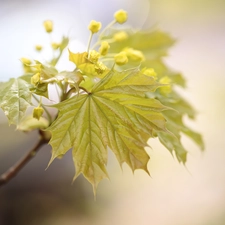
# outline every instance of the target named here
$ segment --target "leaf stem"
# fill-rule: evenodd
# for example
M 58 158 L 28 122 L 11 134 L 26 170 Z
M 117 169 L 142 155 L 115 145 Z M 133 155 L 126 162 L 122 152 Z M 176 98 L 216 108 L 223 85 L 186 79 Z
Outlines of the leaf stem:
M 21 169 L 33 158 L 43 145 L 48 143 L 48 142 L 42 135 L 40 139 L 37 143 L 29 152 L 11 167 L 4 173 L 0 176 L 0 186 L 1 186 L 9 182 L 12 178 L 16 176 Z
M 92 47 L 91 49 L 95 49 L 98 45 L 100 45 L 102 40 L 99 39 L 96 43 L 95 41 L 95 43 Z M 107 43 L 111 43 L 116 42 L 112 39 L 105 39 L 103 40 L 109 42 Z
M 57 57 L 53 57 L 53 58 L 50 63 L 52 66 L 56 66 L 56 65 L 61 57 L 62 56 L 62 52 L 64 52 L 60 50 L 59 55 Z
M 102 58 L 101 61 L 102 62 L 111 61 L 115 61 L 115 59 L 111 57 L 104 57 L 106 58 Z
M 99 39 L 101 39 L 104 34 L 106 30 L 113 26 L 115 23 L 116 25 L 116 20 L 114 20 L 108 24 L 101 32 L 99 35 Z
M 91 92 L 90 92 L 86 89 L 87 88 L 81 87 L 78 88 L 86 92 L 87 94 L 91 94 Z
M 114 63 L 111 69 L 113 71 L 115 67 L 116 63 Z
M 89 55 L 90 46 L 93 35 L 93 33 L 91 31 L 89 38 L 88 43 L 87 47 L 88 45 L 87 49 L 88 57 Z
M 65 99 L 62 100 L 64 100 L 70 97 L 71 94 L 75 91 L 75 87 L 71 88 L 65 95 Z

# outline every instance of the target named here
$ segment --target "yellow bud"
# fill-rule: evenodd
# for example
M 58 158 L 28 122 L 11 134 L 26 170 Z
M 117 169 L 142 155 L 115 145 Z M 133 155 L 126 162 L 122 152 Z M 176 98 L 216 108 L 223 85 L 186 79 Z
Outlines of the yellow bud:
M 36 45 L 35 48 L 37 51 L 41 51 L 42 50 L 42 46 L 40 45 Z
M 122 31 L 115 33 L 113 37 L 114 40 L 117 41 L 123 41 L 127 39 L 128 37 L 127 33 L 123 31 Z
M 165 76 L 161 78 L 159 82 L 162 84 L 167 84 L 167 86 L 161 87 L 160 87 L 159 91 L 160 89 L 161 94 L 167 95 L 168 94 L 172 91 L 171 83 L 171 79 L 167 76 Z
M 31 60 L 27 58 L 21 58 L 22 63 L 25 64 L 30 65 L 31 64 Z
M 108 69 L 102 62 L 97 62 L 99 63 L 95 64 L 95 69 L 98 74 L 102 74 L 103 73 Z
M 89 56 L 89 60 L 94 63 L 96 63 L 98 60 L 100 56 L 100 53 L 94 50 L 91 50 Z
M 44 27 L 47 33 L 48 31 L 48 33 L 52 32 L 53 28 L 53 22 L 51 20 L 47 20 L 43 22 Z
M 141 51 L 137 50 L 135 50 L 132 48 L 127 48 L 122 51 L 125 51 L 129 59 L 129 60 L 134 61 L 144 61 L 145 59 L 144 55 Z
M 36 86 L 40 81 L 40 73 L 37 73 L 31 77 L 31 84 L 35 85 Z
M 40 119 L 44 112 L 44 109 L 41 107 L 39 106 L 33 109 L 33 117 L 37 119 L 38 121 Z
M 150 68 L 146 68 L 148 69 L 145 69 L 141 72 L 144 72 L 142 73 L 148 76 L 150 76 L 154 78 L 155 79 L 157 79 L 157 75 L 155 71 L 153 70 L 155 69 Z
M 128 18 L 127 12 L 123 10 L 118 10 L 114 15 L 114 17 L 116 21 L 117 22 L 121 24 L 122 24 L 127 21 L 127 16 Z
M 60 46 L 60 44 L 58 43 L 52 42 L 54 43 L 51 43 L 52 48 L 55 50 L 59 48 Z
M 122 52 L 118 53 L 118 54 L 114 56 L 115 62 L 117 65 L 122 66 L 120 65 L 125 65 L 128 61 L 128 60 L 127 56 L 125 52 Z
M 88 28 L 92 33 L 97 33 L 101 28 L 101 22 L 98 22 L 94 20 L 92 20 L 89 25 Z
M 109 43 L 107 41 L 103 41 L 101 44 L 100 48 L 99 49 L 100 54 L 104 56 L 107 54 L 110 47 Z
M 168 84 L 171 83 L 171 79 L 167 76 L 165 76 L 160 79 L 160 83 L 164 84 Z
M 40 72 L 42 69 L 42 65 L 40 63 L 36 63 L 38 64 L 32 65 L 32 69 L 33 67 L 35 72 Z

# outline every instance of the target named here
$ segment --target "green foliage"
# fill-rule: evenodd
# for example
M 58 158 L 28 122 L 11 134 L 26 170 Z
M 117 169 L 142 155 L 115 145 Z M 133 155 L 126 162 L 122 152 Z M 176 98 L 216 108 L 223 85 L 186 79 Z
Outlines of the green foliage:
M 57 157 L 63 155 L 72 147 L 73 149 L 73 158 L 76 169 L 76 178 L 81 172 L 93 184 L 94 190 L 101 179 L 108 176 L 105 167 L 107 163 L 107 146 L 114 152 L 120 164 L 126 162 L 134 172 L 135 169 L 143 169 L 147 171 L 147 165 L 149 158 L 144 149 L 147 141 L 152 135 L 153 130 L 162 131 L 166 132 L 165 125 L 165 120 L 160 112 L 166 109 L 160 102 L 154 99 L 144 98 L 143 94 L 145 90 L 154 91 L 159 85 L 152 78 L 140 73 L 137 69 L 128 71 L 122 72 L 111 71 L 99 82 L 94 86 L 91 92 L 73 97 L 54 106 L 60 111 L 58 117 L 48 129 L 52 134 L 52 138 L 50 142 L 53 148 L 52 158 L 51 161 Z
M 106 168 L 107 164 L 108 148 L 114 153 L 121 166 L 124 162 L 128 164 L 132 170 L 142 169 L 149 173 L 147 166 L 149 157 L 145 150 L 148 145 L 148 139 L 157 138 L 172 154 L 174 151 L 179 162 L 186 163 L 187 151 L 183 146 L 181 139 L 182 134 L 187 135 L 203 150 L 204 146 L 201 135 L 186 126 L 183 121 L 186 115 L 191 119 L 195 119 L 195 112 L 189 103 L 175 91 L 175 85 L 185 88 L 186 82 L 181 74 L 173 71 L 164 64 L 163 57 L 167 55 L 168 49 L 174 44 L 174 40 L 168 34 L 158 30 L 138 31 L 112 29 L 108 26 L 98 37 L 93 49 L 89 50 L 91 39 L 90 37 L 87 51 L 79 53 L 74 53 L 69 50 L 69 60 L 75 64 L 75 71 L 57 71 L 57 63 L 68 44 L 69 40 L 66 36 L 59 45 L 54 44 L 52 48 L 58 55 L 45 64 L 37 61 L 32 62 L 28 59 L 23 58 L 24 75 L 16 79 L 12 78 L 7 82 L 0 82 L 0 106 L 8 118 L 10 124 L 15 124 L 18 130 L 29 131 L 36 129 L 44 129 L 52 134 L 50 142 L 52 149 L 52 155 L 49 165 L 56 158 L 62 157 L 72 147 L 73 159 L 76 170 L 74 179 L 81 174 L 92 184 L 95 194 L 98 183 L 104 178 L 108 177 Z M 54 84 L 58 91 L 59 99 L 58 103 L 53 105 L 44 105 L 41 100 L 45 98 L 50 100 L 48 86 Z M 34 107 L 33 116 L 26 113 L 28 106 Z M 126 59 L 121 63 L 117 63 L 119 53 Z M 55 108 L 58 113 L 53 115 L 49 112 L 49 108 Z M 91 31 L 91 36 L 100 29 L 101 24 L 95 21 L 99 25 L 96 32 Z M 31 104 L 33 98 L 38 104 Z M 109 25 L 115 24 L 117 19 Z M 105 45 L 107 49 L 102 50 Z
M 179 95 L 172 87 L 178 85 L 184 88 L 186 86 L 186 82 L 181 74 L 173 71 L 166 66 L 163 62 L 162 57 L 167 55 L 168 48 L 172 46 L 175 42 L 168 34 L 161 31 L 155 30 L 136 32 L 132 32 L 131 30 L 127 30 L 128 37 L 121 41 L 112 43 L 109 50 L 112 52 L 121 51 L 129 46 L 130 47 L 139 50 L 143 52 L 145 57 L 145 61 L 141 63 L 140 68 L 153 68 L 157 73 L 158 80 L 163 78 L 168 77 L 171 83 L 171 89 L 169 93 L 163 94 L 163 92 L 158 89 L 153 93 L 147 93 L 147 97 L 157 99 L 166 106 L 170 107 L 174 111 L 166 111 L 162 113 L 167 121 L 167 129 L 172 132 L 157 132 L 157 135 L 160 141 L 171 153 L 175 151 L 177 158 L 180 162 L 186 162 L 186 158 L 187 152 L 183 146 L 181 142 L 181 133 L 185 134 L 195 142 L 202 149 L 204 149 L 204 144 L 201 135 L 187 127 L 183 122 L 184 115 L 188 115 L 189 118 L 194 119 L 195 115 L 195 111 L 188 102 Z M 121 32 L 118 30 L 112 30 L 110 35 L 106 38 L 112 38 L 115 34 Z M 131 65 L 135 66 L 135 62 L 131 62 Z
M 119 52 L 126 47 L 131 47 L 138 50 L 142 51 L 147 59 L 149 60 L 153 59 L 157 59 L 167 55 L 167 49 L 172 46 L 175 42 L 175 40 L 170 37 L 167 33 L 157 30 L 138 31 L 138 32 L 129 29 L 124 31 L 127 33 L 127 38 L 123 40 L 115 42 L 111 44 L 110 45 L 110 52 Z M 107 38 L 112 37 L 121 30 L 112 29 L 110 35 L 105 38 L 109 39 Z
M 18 125 L 23 117 L 26 111 L 27 107 L 31 105 L 31 94 L 29 90 L 29 86 L 31 86 L 21 77 L 16 79 L 12 78 L 7 82 L 1 85 L 0 100 L 0 106 L 8 118 L 9 122 L 9 124 L 14 124 Z

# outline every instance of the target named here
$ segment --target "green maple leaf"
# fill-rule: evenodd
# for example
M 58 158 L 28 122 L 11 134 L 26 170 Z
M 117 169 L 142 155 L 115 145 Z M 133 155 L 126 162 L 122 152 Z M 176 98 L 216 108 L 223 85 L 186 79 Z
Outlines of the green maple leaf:
M 174 109 L 176 111 L 166 111 L 162 112 L 167 121 L 167 129 L 172 133 L 166 133 L 158 132 L 158 136 L 160 141 L 171 153 L 174 151 L 178 160 L 179 161 L 185 163 L 187 155 L 187 150 L 182 146 L 181 140 L 182 134 L 184 134 L 197 144 L 204 151 L 204 143 L 201 135 L 190 128 L 183 123 L 184 116 L 188 116 L 190 119 L 194 119 L 196 113 L 192 106 L 175 91 L 174 91 L 167 95 L 167 97 L 161 95 L 158 91 L 148 94 L 149 97 L 158 99 L 163 104 L 169 107 Z
M 172 152 L 174 149 L 178 160 L 181 162 L 185 163 L 186 161 L 187 151 L 183 146 L 181 142 L 181 135 L 182 133 L 189 137 L 191 139 L 203 150 L 204 150 L 204 143 L 200 134 L 194 131 L 183 123 L 183 117 L 186 113 L 190 118 L 194 118 L 195 114 L 195 113 L 191 106 L 181 98 L 176 102 L 175 100 L 175 96 L 174 96 L 172 104 L 168 103 L 164 100 L 164 104 L 169 105 L 175 109 L 177 110 L 172 113 L 168 111 L 163 112 L 163 114 L 167 120 L 167 128 L 175 135 L 172 135 L 168 133 L 167 134 L 160 132 L 159 137 L 159 139 L 166 148 Z
M 130 30 L 127 30 L 128 38 L 122 41 L 117 41 L 110 43 L 110 47 L 109 52 L 112 53 L 119 52 L 128 47 L 141 51 L 145 55 L 145 60 L 141 64 L 141 68 L 153 68 L 157 73 L 158 78 L 166 76 L 170 77 L 172 82 L 185 88 L 186 83 L 185 80 L 181 74 L 173 71 L 164 64 L 162 58 L 167 55 L 168 50 L 173 44 L 174 46 L 175 41 L 169 34 L 159 30 L 154 30 L 138 31 L 134 32 Z M 132 68 L 138 66 L 139 66 L 139 62 L 134 62 L 130 61 L 124 66 L 122 66 L 122 69 Z M 120 30 L 113 29 L 110 34 L 108 38 L 112 38 L 114 34 Z
M 31 105 L 31 93 L 29 89 L 31 85 L 22 77 L 18 77 L 20 78 L 13 78 L 8 81 L 8 82 L 4 83 L 1 85 L 0 98 L 0 107 L 8 118 L 9 122 L 9 124 L 13 124 L 18 125 L 23 117 L 26 111 L 27 107 Z
M 166 132 L 165 123 L 166 122 L 161 112 L 167 109 L 158 100 L 145 98 L 145 93 L 153 91 L 160 86 L 153 78 L 140 73 L 138 69 L 134 69 L 122 72 L 109 72 L 107 76 L 97 83 L 89 93 L 73 97 L 54 106 L 60 111 L 57 118 L 48 129 L 52 134 L 52 138 L 50 142 L 52 149 L 52 156 L 50 163 L 57 157 L 64 155 L 72 147 L 74 164 L 76 168 L 75 178 L 82 173 L 87 180 L 93 185 L 94 193 L 99 182 L 104 178 L 108 177 L 106 168 L 107 160 L 107 149 L 108 147 L 113 151 L 121 165 L 125 162 L 130 166 L 133 171 L 137 169 L 142 169 L 148 172 L 147 165 L 149 157 L 144 148 L 148 146 L 147 142 L 149 138 L 153 136 L 153 131 L 162 131 Z
M 175 72 L 169 68 L 165 64 L 161 58 L 157 58 L 155 59 L 147 60 L 143 62 L 142 63 L 142 68 L 146 68 L 144 67 L 150 68 L 148 67 L 152 68 L 157 72 L 157 76 L 159 79 L 163 77 L 168 76 L 171 80 L 172 83 L 180 86 L 184 88 L 186 87 L 186 81 L 184 77 L 180 73 L 176 72 Z
M 110 47 L 109 52 L 119 52 L 123 50 L 124 48 L 129 47 L 142 51 L 147 59 L 150 60 L 158 58 L 160 58 L 163 56 L 167 55 L 167 52 L 168 48 L 172 46 L 175 42 L 175 40 L 168 34 L 159 30 L 154 30 L 138 31 L 134 32 L 130 30 L 127 30 L 128 38 L 121 41 L 110 43 Z M 111 38 L 114 34 L 118 32 L 119 30 L 114 29 L 111 33 L 113 33 L 106 38 L 106 39 Z
M 145 57 L 145 61 L 142 62 L 140 68 L 152 68 L 156 71 L 158 79 L 159 80 L 164 77 L 169 77 L 173 86 L 178 85 L 184 88 L 186 87 L 186 82 L 182 74 L 175 72 L 169 68 L 163 61 L 163 56 L 167 55 L 168 48 L 172 46 L 176 41 L 168 34 L 158 30 L 143 31 L 139 32 L 133 32 L 127 29 L 128 38 L 122 41 L 117 41 L 111 44 L 110 45 L 110 52 L 122 51 L 124 48 L 129 47 L 142 51 Z M 158 100 L 165 105 L 175 110 L 176 111 L 167 111 L 163 112 L 163 114 L 167 120 L 167 129 L 172 133 L 166 132 L 157 132 L 157 135 L 160 141 L 171 153 L 175 152 L 178 161 L 185 163 L 187 155 L 187 150 L 183 146 L 181 142 L 182 133 L 186 135 L 190 138 L 202 149 L 204 149 L 204 144 L 201 135 L 188 127 L 183 123 L 183 117 L 187 114 L 189 118 L 194 119 L 195 115 L 195 112 L 190 104 L 176 92 L 172 87 L 171 93 L 166 96 L 162 95 L 159 90 L 153 93 L 148 93 L 147 95 Z M 128 62 L 128 64 L 122 67 L 123 69 L 128 67 L 132 65 L 137 66 L 132 62 Z M 113 30 L 110 37 L 112 37 L 119 30 Z

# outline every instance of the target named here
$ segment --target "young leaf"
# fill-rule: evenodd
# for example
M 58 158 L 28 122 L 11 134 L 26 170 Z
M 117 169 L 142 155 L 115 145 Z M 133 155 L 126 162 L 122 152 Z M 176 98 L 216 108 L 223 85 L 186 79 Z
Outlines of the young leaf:
M 134 32 L 127 30 L 127 38 L 121 41 L 116 41 L 110 44 L 109 52 L 115 53 L 123 50 L 128 47 L 137 50 L 141 51 L 144 55 L 145 60 L 141 62 L 141 68 L 153 68 L 157 73 L 158 78 L 166 76 L 170 77 L 171 81 L 176 83 L 178 85 L 185 87 L 185 80 L 182 75 L 178 73 L 173 71 L 169 68 L 163 63 L 162 58 L 167 54 L 168 50 L 176 41 L 168 34 L 164 32 L 157 30 L 142 31 Z M 121 68 L 125 69 L 139 66 L 140 62 L 135 62 L 129 61 L 126 65 Z M 118 30 L 113 30 L 111 35 L 106 38 L 110 38 L 118 32 Z
M 50 65 L 55 66 L 58 62 L 61 57 L 62 54 L 65 48 L 68 46 L 69 42 L 69 38 L 64 36 L 63 36 L 62 40 L 59 46 L 59 54 L 58 56 L 53 58 L 50 63 Z
M 44 129 L 48 127 L 49 123 L 49 121 L 43 117 L 42 117 L 38 120 L 31 115 L 24 117 L 21 121 L 17 127 L 17 129 L 25 132 L 31 131 L 35 129 Z
M 123 72 L 116 72 L 112 71 L 92 88 L 92 92 L 83 95 L 75 96 L 54 106 L 59 110 L 59 114 L 57 118 L 47 130 L 52 133 L 52 138 L 50 142 L 52 146 L 52 156 L 50 163 L 57 157 L 65 154 L 72 147 L 73 158 L 76 169 L 75 179 L 81 172 L 93 186 L 94 193 L 99 182 L 104 178 L 108 177 L 106 169 L 107 159 L 107 146 L 113 151 L 121 165 L 125 162 L 130 166 L 133 171 L 137 169 L 142 169 L 148 172 L 147 165 L 149 158 L 144 148 L 147 144 L 147 140 L 152 136 L 153 130 L 162 131 L 166 131 L 165 126 L 165 120 L 160 111 L 167 110 L 158 100 L 145 98 L 145 92 L 149 91 L 153 91 L 160 85 L 153 80 L 155 79 L 140 73 L 137 69 Z
M 69 38 L 64 36 L 63 36 L 62 40 L 60 44 L 59 48 L 61 52 L 68 46 L 69 42 Z
M 165 64 L 161 58 L 156 58 L 158 59 L 147 60 L 141 63 L 142 68 L 152 68 L 157 72 L 157 76 L 159 79 L 163 77 L 167 76 L 171 79 L 172 83 L 180 86 L 184 88 L 186 87 L 186 81 L 182 74 L 178 73 L 173 71 L 169 68 Z
M 142 51 L 148 60 L 153 59 L 160 58 L 163 56 L 167 55 L 167 52 L 168 48 L 172 46 L 175 42 L 170 36 L 170 35 L 164 32 L 157 30 L 141 31 L 133 32 L 129 30 L 127 30 L 128 35 L 127 38 L 121 41 L 115 41 L 117 42 L 110 43 L 110 47 L 109 52 L 119 52 L 123 50 L 124 48 L 129 47 Z M 113 30 L 111 36 L 107 37 L 107 39 L 112 37 L 115 33 L 118 33 L 118 30 Z
M 40 75 L 44 80 L 47 79 L 51 78 L 57 75 L 58 73 L 58 72 L 54 66 L 46 66 L 38 61 L 35 62 L 37 63 L 35 64 L 40 65 Z
M 185 115 L 186 115 L 193 120 L 195 116 L 195 112 L 189 103 L 187 102 L 180 96 L 174 91 L 167 96 L 166 98 L 160 95 L 157 90 L 155 93 L 148 93 L 147 96 L 151 97 L 155 97 L 159 99 L 163 104 L 169 107 L 174 109 L 174 111 L 166 111 L 162 112 L 165 117 L 167 121 L 167 129 L 172 133 L 165 133 L 159 132 L 157 133 L 160 141 L 171 153 L 174 151 L 178 160 L 179 161 L 184 163 L 186 162 L 187 150 L 183 146 L 181 142 L 181 137 L 182 133 L 186 135 L 191 139 L 203 150 L 204 148 L 204 143 L 200 134 L 194 131 L 183 123 L 183 119 Z
M 8 118 L 9 122 L 9 124 L 13 124 L 18 125 L 23 117 L 26 111 L 27 107 L 31 105 L 31 94 L 29 89 L 31 84 L 27 83 L 22 77 L 20 78 L 13 78 L 8 81 L 1 86 L 0 97 L 0 107 Z
M 69 53 L 69 60 L 75 64 L 77 68 L 80 64 L 81 65 L 89 62 L 87 58 L 88 57 L 88 53 L 87 52 L 79 53 L 73 53 L 69 50 L 68 49 Z
M 31 87 L 30 90 L 31 92 L 37 95 L 46 97 L 47 99 L 48 97 L 48 83 L 42 83 L 40 84 L 39 84 L 36 86 Z
M 164 77 L 168 77 L 171 81 L 172 85 L 178 85 L 182 87 L 186 87 L 186 82 L 182 75 L 173 71 L 165 65 L 162 59 L 163 56 L 167 55 L 168 48 L 176 42 L 167 34 L 163 32 L 159 31 L 133 32 L 127 30 L 127 37 L 120 41 L 116 41 L 110 44 L 110 52 L 114 52 L 121 51 L 127 47 L 130 47 L 142 51 L 146 60 L 141 63 L 141 68 L 152 68 L 156 71 L 158 79 L 159 80 Z M 187 152 L 180 141 L 182 133 L 186 135 L 192 139 L 200 148 L 204 149 L 204 144 L 200 134 L 192 130 L 183 124 L 182 120 L 184 115 L 188 115 L 192 119 L 195 117 L 195 112 L 189 103 L 182 98 L 179 94 L 175 92 L 171 85 L 171 93 L 165 97 L 158 89 L 155 93 L 147 93 L 147 96 L 158 99 L 161 102 L 166 106 L 172 108 L 177 111 L 166 111 L 162 113 L 167 118 L 167 129 L 171 131 L 171 133 L 167 132 L 157 132 L 157 135 L 162 144 L 172 153 L 174 151 L 177 157 L 180 162 L 186 162 L 186 158 Z M 123 67 L 123 69 L 129 67 L 133 63 L 129 63 Z M 113 31 L 112 33 L 114 34 L 119 31 Z M 113 35 L 109 36 L 113 38 Z

